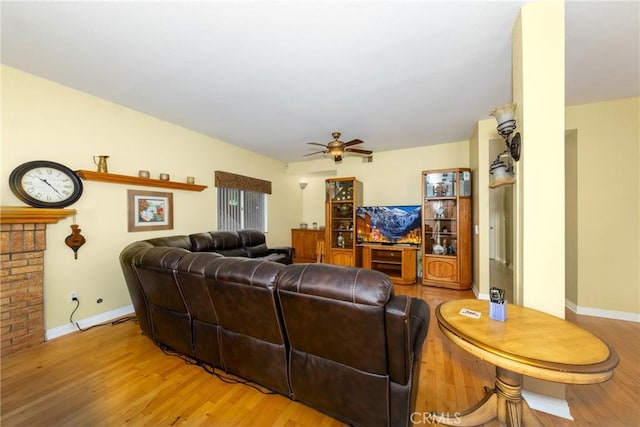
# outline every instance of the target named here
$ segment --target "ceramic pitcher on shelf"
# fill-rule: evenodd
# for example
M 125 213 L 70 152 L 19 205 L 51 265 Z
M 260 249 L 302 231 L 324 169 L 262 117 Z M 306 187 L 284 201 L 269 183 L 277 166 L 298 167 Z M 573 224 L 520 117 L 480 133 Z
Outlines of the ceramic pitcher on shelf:
M 93 160 L 94 162 L 97 166 L 98 167 L 97 172 L 104 173 L 108 173 L 107 163 L 108 155 L 99 155 L 97 156 L 93 156 Z

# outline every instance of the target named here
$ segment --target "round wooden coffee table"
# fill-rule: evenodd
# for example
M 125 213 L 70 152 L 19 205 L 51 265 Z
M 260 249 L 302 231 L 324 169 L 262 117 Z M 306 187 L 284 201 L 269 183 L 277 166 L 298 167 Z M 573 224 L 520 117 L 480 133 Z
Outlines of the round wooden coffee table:
M 477 426 L 496 419 L 503 425 L 514 426 L 542 426 L 522 396 L 521 387 L 523 375 L 555 382 L 574 384 L 592 384 L 606 381 L 611 378 L 619 360 L 617 353 L 604 342 L 589 332 L 572 323 L 551 315 L 532 309 L 511 304 L 507 305 L 507 318 L 505 322 L 489 319 L 489 302 L 485 300 L 466 299 L 449 301 L 441 304 L 436 308 L 436 317 L 440 329 L 447 338 L 466 351 L 496 366 L 496 376 L 495 389 L 489 391 L 481 402 L 452 420 L 450 425 L 463 426 Z M 463 315 L 463 309 L 480 313 L 480 318 L 475 318 Z

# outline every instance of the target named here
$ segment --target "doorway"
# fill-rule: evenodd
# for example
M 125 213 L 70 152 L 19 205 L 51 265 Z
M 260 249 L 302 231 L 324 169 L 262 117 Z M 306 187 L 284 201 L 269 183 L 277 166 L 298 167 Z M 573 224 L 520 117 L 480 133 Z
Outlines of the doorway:
M 514 223 L 513 219 L 514 207 L 514 186 L 508 185 L 490 189 L 489 194 L 489 232 L 490 286 L 505 289 L 506 298 L 509 302 L 517 303 L 514 288 L 513 269 L 514 247 Z M 490 145 L 491 158 L 495 158 L 504 148 L 504 140 L 491 140 Z

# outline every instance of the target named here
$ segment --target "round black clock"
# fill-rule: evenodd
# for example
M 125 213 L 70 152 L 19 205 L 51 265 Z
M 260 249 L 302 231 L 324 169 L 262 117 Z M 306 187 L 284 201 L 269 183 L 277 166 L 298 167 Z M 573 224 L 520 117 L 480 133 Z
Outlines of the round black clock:
M 50 161 L 39 160 L 25 163 L 15 168 L 11 173 L 9 179 L 10 188 L 19 199 L 32 206 L 40 208 L 63 208 L 76 202 L 82 194 L 83 185 L 81 180 L 74 171 L 63 165 Z

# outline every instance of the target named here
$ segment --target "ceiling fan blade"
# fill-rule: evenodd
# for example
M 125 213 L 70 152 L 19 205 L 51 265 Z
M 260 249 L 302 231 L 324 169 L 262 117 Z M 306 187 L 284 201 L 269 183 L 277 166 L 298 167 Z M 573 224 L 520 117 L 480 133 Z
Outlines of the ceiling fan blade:
M 316 145 L 324 147 L 326 147 L 326 144 L 323 144 L 315 142 L 307 142 L 307 144 Z
M 358 139 L 354 139 L 345 143 L 344 144 L 345 147 L 352 146 L 350 145 L 362 144 L 363 142 L 362 140 Z
M 344 151 L 355 153 L 368 155 L 372 154 L 372 151 L 368 150 L 357 149 L 353 148 L 348 148 Z
M 327 153 L 329 151 L 323 150 L 322 151 L 318 151 L 306 154 L 303 156 L 309 156 L 323 153 Z

